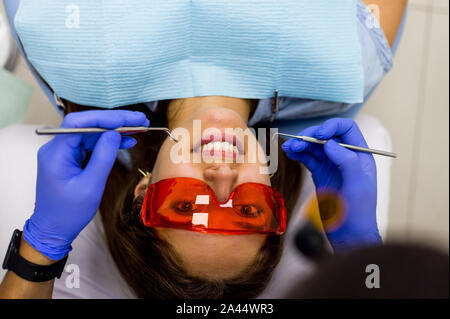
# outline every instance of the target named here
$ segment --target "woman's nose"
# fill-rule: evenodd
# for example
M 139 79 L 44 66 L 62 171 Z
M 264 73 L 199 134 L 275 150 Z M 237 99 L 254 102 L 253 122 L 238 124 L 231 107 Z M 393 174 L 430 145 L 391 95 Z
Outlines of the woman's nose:
M 204 178 L 205 180 L 214 192 L 218 200 L 222 203 L 227 201 L 233 189 L 238 177 L 238 174 L 235 169 L 225 164 L 223 165 L 218 165 L 207 168 L 204 172 Z

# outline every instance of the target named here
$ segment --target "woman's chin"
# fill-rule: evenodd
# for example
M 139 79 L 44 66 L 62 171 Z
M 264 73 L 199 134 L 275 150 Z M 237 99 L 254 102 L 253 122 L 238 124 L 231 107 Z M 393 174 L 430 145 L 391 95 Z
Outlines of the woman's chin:
M 241 235 L 231 235 L 216 233 L 212 234 L 187 230 L 170 228 L 156 228 L 158 236 L 172 245 L 176 252 L 181 258 L 188 273 L 194 276 L 211 279 L 225 279 L 232 278 L 238 275 L 248 267 L 255 259 L 258 253 L 266 240 L 267 236 L 261 234 Z

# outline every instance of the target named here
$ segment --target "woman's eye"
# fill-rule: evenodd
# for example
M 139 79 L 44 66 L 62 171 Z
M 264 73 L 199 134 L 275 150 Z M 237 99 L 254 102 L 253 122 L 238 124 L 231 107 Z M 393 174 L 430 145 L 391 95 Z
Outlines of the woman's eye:
M 264 210 L 259 209 L 259 207 L 251 205 L 243 205 L 239 207 L 238 208 L 239 213 L 245 217 L 256 217 L 260 215 L 263 211 Z
M 181 201 L 172 206 L 177 210 L 177 212 L 184 214 L 189 214 L 195 211 L 197 206 L 190 201 Z

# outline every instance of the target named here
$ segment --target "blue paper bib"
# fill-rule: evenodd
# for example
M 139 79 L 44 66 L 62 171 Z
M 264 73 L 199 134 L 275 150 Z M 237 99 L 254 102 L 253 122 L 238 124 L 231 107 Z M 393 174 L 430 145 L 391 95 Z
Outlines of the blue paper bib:
M 15 18 L 15 26 L 29 60 L 58 96 L 83 105 L 110 108 L 155 100 L 214 95 L 259 99 L 272 97 L 276 89 L 281 96 L 351 103 L 363 102 L 363 75 L 361 51 L 357 33 L 356 0 L 171 0 L 110 0 L 106 1 L 84 0 L 22 0 Z

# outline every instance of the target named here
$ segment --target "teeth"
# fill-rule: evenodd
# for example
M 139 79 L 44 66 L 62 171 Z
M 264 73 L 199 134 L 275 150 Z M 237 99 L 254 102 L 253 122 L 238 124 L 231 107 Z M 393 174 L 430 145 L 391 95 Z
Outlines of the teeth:
M 202 147 L 202 151 L 212 151 L 210 150 L 219 151 L 226 151 L 238 153 L 238 148 L 232 144 L 228 142 L 221 142 L 217 141 L 215 142 L 211 142 L 203 145 Z

